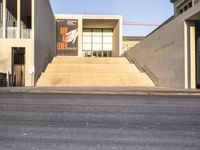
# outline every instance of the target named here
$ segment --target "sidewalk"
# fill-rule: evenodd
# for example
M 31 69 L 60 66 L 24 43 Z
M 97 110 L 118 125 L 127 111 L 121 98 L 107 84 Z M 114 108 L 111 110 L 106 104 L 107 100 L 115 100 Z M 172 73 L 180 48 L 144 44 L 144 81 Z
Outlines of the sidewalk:
M 4 87 L 6 88 L 0 87 L 0 94 L 3 93 L 41 93 L 48 94 L 46 93 L 63 94 L 93 94 L 120 95 L 166 95 L 170 95 L 175 96 L 173 95 L 192 96 L 200 96 L 200 90 L 190 90 L 174 88 L 165 88 L 145 87 Z

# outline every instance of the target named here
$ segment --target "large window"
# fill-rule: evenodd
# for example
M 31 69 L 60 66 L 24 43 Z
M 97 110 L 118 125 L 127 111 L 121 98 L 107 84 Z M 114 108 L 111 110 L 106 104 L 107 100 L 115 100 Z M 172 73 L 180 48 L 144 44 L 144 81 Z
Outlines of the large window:
M 83 56 L 90 57 L 111 57 L 112 55 L 112 51 L 113 47 L 112 45 L 113 37 L 113 33 L 112 29 L 83 29 Z
M 20 28 L 21 34 L 20 33 L 21 38 L 30 38 L 31 36 L 31 25 L 32 21 L 31 12 L 32 11 L 31 8 L 32 8 L 31 5 L 31 0 L 21 0 L 21 16 L 20 20 L 21 18 L 20 22 L 21 20 L 20 24 L 21 24 Z
M 16 38 L 17 36 L 17 0 L 7 0 L 6 3 L 6 37 L 9 38 Z
M 0 38 L 4 37 L 3 36 L 3 4 L 2 0 L 0 0 Z

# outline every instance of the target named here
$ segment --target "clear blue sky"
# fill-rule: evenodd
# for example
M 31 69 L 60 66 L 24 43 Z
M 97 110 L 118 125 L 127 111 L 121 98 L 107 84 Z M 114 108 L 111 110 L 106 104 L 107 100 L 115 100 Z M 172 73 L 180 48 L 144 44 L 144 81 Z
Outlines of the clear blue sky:
M 50 0 L 52 5 L 53 10 L 55 14 L 64 14 L 62 13 L 71 14 L 82 14 L 84 13 L 98 15 L 122 15 L 124 20 L 124 21 L 139 22 L 161 23 L 163 22 L 171 16 L 173 15 L 173 7 L 169 0 Z M 123 33 L 124 36 L 144 36 L 151 32 L 155 27 L 133 26 L 124 26 Z

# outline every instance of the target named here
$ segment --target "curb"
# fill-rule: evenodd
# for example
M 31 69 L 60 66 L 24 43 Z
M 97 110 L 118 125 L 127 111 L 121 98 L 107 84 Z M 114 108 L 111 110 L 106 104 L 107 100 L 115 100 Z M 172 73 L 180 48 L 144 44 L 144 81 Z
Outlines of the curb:
M 196 92 L 178 91 L 140 91 L 136 90 L 130 91 L 81 91 L 59 90 L 46 90 L 28 89 L 2 89 L 0 90 L 0 94 L 3 93 L 18 93 L 25 94 L 23 93 L 32 94 L 79 94 L 90 95 L 88 94 L 97 95 L 126 95 L 147 96 L 200 96 L 200 92 Z

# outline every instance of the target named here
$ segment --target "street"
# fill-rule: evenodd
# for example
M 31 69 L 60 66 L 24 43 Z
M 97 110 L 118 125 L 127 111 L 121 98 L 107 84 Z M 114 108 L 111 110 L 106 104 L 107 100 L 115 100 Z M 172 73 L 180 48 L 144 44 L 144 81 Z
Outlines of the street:
M 4 94 L 0 93 L 0 150 L 200 150 L 200 97 L 196 96 L 142 96 L 120 95 L 97 95 L 75 94 L 32 94 L 18 93 L 12 94 L 6 93 Z

